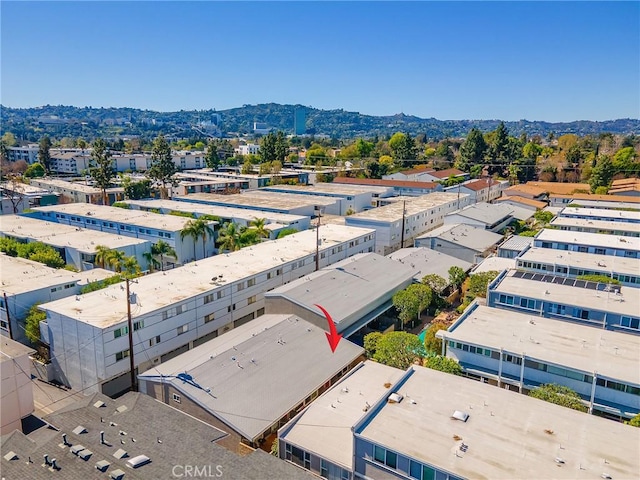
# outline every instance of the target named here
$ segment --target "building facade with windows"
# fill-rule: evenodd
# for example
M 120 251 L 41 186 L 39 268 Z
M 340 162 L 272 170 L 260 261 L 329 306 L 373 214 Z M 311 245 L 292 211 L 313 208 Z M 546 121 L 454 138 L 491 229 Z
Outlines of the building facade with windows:
M 459 362 L 467 376 L 525 394 L 543 384 L 553 383 L 569 387 L 580 395 L 589 412 L 619 419 L 628 419 L 640 412 L 640 336 L 574 323 L 567 323 L 531 313 L 515 313 L 509 309 L 480 306 L 474 303 L 447 331 L 441 331 L 436 335 L 443 340 L 443 353 Z
M 640 296 L 637 289 L 623 286 L 576 279 L 560 276 L 515 270 L 501 272 L 488 286 L 487 301 L 488 306 L 549 318 L 593 326 L 603 329 L 623 331 L 629 333 L 640 334 Z
M 400 248 L 412 246 L 415 238 L 428 231 L 443 225 L 446 215 L 469 204 L 470 196 L 441 192 L 437 192 L 418 197 L 413 197 L 404 201 L 398 201 L 385 206 L 345 217 L 345 225 L 367 228 L 372 228 L 376 230 L 376 254 L 387 255 Z
M 129 303 L 132 318 L 135 365 L 140 373 L 247 322 L 264 313 L 264 293 L 313 272 L 316 267 L 315 257 L 317 248 L 321 268 L 357 254 L 374 250 L 375 231 L 335 225 L 322 225 L 320 233 L 320 245 L 316 246 L 316 232 L 304 231 L 273 241 L 268 241 L 231 253 L 219 255 L 167 271 L 155 273 L 138 278 L 131 285 Z M 50 348 L 53 368 L 60 382 L 76 389 L 114 394 L 130 388 L 126 290 L 123 285 L 114 285 L 98 291 L 41 305 L 48 318 L 41 323 L 41 338 Z
M 12 257 L 2 253 L 0 257 L 0 270 L 2 274 L 2 284 L 0 288 L 0 334 L 22 343 L 28 343 L 26 335 L 26 318 L 30 309 L 33 305 L 80 294 L 81 287 L 92 281 L 100 280 L 111 276 L 112 272 L 100 269 L 89 272 L 72 272 L 65 269 L 55 269 L 34 261 L 18 257 Z
M 623 236 L 594 233 L 576 232 L 551 229 L 542 229 L 534 238 L 533 246 L 541 248 L 588 253 L 629 258 L 640 258 L 640 238 L 634 237 Z
M 62 199 L 61 202 L 74 202 L 78 203 L 103 204 L 103 196 L 101 190 L 92 186 L 76 181 L 69 181 L 53 178 L 31 178 L 30 185 L 36 186 L 61 195 Z M 124 199 L 124 189 L 120 187 L 114 187 L 106 190 L 108 204 L 111 205 L 116 201 L 120 201 Z
M 216 253 L 215 242 L 216 238 L 207 237 L 204 246 L 201 238 L 195 239 L 191 236 L 182 236 L 181 233 L 188 221 L 187 218 L 106 206 L 79 204 L 66 204 L 33 209 L 29 216 L 43 220 L 69 225 L 74 227 L 120 235 L 145 240 L 154 243 L 162 240 L 170 245 L 177 253 L 177 263 L 183 263 L 204 258 Z M 213 230 L 217 222 L 210 221 L 209 225 Z
M 553 219 L 549 224 L 550 227 L 565 231 L 605 234 L 635 237 L 640 237 L 640 223 L 622 222 L 615 220 L 600 220 L 582 219 L 571 217 L 564 217 L 560 216 Z

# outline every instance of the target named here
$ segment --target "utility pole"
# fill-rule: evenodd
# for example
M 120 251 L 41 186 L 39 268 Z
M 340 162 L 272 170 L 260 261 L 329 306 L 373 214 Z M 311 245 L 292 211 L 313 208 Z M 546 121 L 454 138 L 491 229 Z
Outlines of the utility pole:
M 319 254 L 320 238 L 319 234 L 321 221 L 321 210 L 320 208 L 316 208 L 317 216 L 316 237 L 316 256 L 315 254 L 316 262 L 316 266 L 315 270 L 318 271 L 319 269 Z
M 133 329 L 131 311 L 130 281 L 129 277 L 125 278 L 126 286 L 127 315 L 128 323 L 129 354 L 130 362 L 131 391 L 137 391 L 137 385 L 135 371 L 134 355 L 133 344 Z
M 404 248 L 405 227 L 406 206 L 406 200 L 403 200 L 402 219 L 401 241 L 401 244 L 400 248 Z
M 12 328 L 11 323 L 10 314 L 8 304 L 7 296 L 6 292 L 3 292 L 4 303 L 5 307 L 6 316 L 8 327 L 9 338 L 13 340 Z

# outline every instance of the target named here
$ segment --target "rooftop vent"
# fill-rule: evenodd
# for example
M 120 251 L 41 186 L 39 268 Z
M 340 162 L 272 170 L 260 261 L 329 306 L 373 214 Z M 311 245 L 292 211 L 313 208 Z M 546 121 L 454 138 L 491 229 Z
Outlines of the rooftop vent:
M 85 427 L 81 426 L 77 426 L 73 431 L 74 434 L 78 435 L 82 434 L 87 433 L 87 431 Z
M 468 413 L 456 410 L 452 414 L 451 418 L 465 422 L 467 421 L 469 417 Z
M 389 395 L 388 399 L 388 403 L 399 403 L 402 401 L 403 397 L 403 396 L 398 393 L 393 393 Z
M 128 455 L 126 451 L 122 449 L 118 449 L 113 455 L 115 458 L 120 459 L 127 457 Z
M 119 469 L 115 469 L 117 470 L 113 470 L 110 474 L 110 478 L 114 480 L 121 480 L 124 478 L 125 474 L 125 472 Z
M 84 460 L 87 461 L 93 454 L 93 452 L 87 449 L 81 450 L 83 451 L 78 452 L 78 456 Z
M 120 406 L 116 408 L 117 412 L 122 413 L 126 411 L 128 409 L 127 406 L 123 405 Z
M 127 466 L 131 468 L 138 468 L 144 465 L 145 465 L 151 461 L 146 455 L 139 455 L 135 457 L 134 457 L 127 461 Z
M 17 454 L 15 452 L 11 451 L 9 451 L 4 457 L 5 460 L 9 461 L 16 460 L 19 458 Z
M 101 401 L 98 401 L 93 404 L 93 406 L 96 408 L 101 408 L 106 406 L 106 404 L 105 403 Z
M 80 452 L 86 448 L 82 445 L 76 445 L 70 448 L 71 452 L 76 455 L 79 455 Z
M 106 460 L 102 460 L 98 462 L 97 462 L 95 466 L 97 470 L 101 471 L 102 472 L 106 472 L 106 471 L 110 465 L 110 464 L 111 463 Z

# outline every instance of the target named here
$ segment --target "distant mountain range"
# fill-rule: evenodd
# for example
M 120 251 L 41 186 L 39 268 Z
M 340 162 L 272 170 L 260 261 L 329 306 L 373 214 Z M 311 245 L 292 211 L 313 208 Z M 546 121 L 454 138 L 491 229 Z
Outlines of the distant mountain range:
M 195 137 L 204 134 L 217 136 L 222 135 L 252 133 L 254 122 L 264 123 L 268 128 L 293 133 L 295 109 L 305 108 L 306 114 L 306 125 L 307 133 L 343 139 L 362 137 L 387 136 L 399 131 L 407 132 L 413 135 L 424 134 L 430 139 L 465 136 L 473 126 L 485 132 L 495 129 L 501 120 L 442 120 L 399 114 L 388 116 L 374 116 L 341 110 L 322 110 L 300 105 L 268 104 L 250 105 L 224 110 L 207 110 L 168 112 L 160 112 L 130 108 L 103 108 L 60 106 L 47 106 L 23 109 L 0 106 L 1 132 L 11 131 L 20 140 L 35 141 L 45 134 L 58 138 L 67 137 L 91 139 L 97 136 L 110 137 L 139 135 L 145 137 L 155 136 L 160 133 L 182 137 Z M 568 133 L 581 135 L 607 133 L 620 134 L 640 134 L 640 119 L 618 119 L 607 121 L 579 121 L 560 123 L 523 120 L 505 123 L 511 135 L 547 135 L 552 131 L 556 136 Z

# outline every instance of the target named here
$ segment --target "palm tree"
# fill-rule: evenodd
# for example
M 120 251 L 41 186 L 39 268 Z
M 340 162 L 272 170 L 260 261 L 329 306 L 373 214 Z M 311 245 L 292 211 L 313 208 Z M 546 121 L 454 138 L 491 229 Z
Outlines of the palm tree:
M 160 266 L 161 270 L 164 270 L 164 257 L 169 256 L 177 259 L 177 255 L 175 249 L 171 247 L 168 243 L 160 239 L 156 244 L 152 245 L 152 252 L 151 250 L 152 255 L 160 255 Z
M 256 229 L 252 228 L 249 228 L 242 226 L 239 229 L 239 235 L 238 244 L 239 248 L 241 248 L 259 243 L 261 240 L 258 234 Z
M 123 264 L 126 257 L 124 252 L 117 250 L 113 250 L 109 260 L 110 265 L 114 268 L 115 272 L 120 273 L 122 270 Z
M 111 264 L 111 258 L 114 252 L 106 246 L 102 245 L 97 245 L 95 248 L 95 262 L 102 268 L 106 268 L 106 265 Z
M 156 258 L 154 257 L 153 252 L 154 251 L 143 252 L 143 256 L 147 262 L 149 270 L 152 272 L 160 265 Z
M 209 222 L 201 218 L 200 218 L 195 221 L 199 224 L 200 233 L 202 237 L 203 245 L 203 254 L 206 258 L 206 244 L 207 236 L 213 239 L 214 235 L 214 229 Z
M 240 249 L 239 239 L 240 233 L 237 224 L 231 222 L 227 222 L 219 232 L 217 243 L 218 243 L 221 250 L 232 251 L 236 251 Z
M 266 218 L 260 218 L 254 217 L 254 220 L 250 221 L 249 224 L 250 227 L 255 230 L 259 238 L 270 238 L 270 231 L 266 227 Z
M 201 235 L 202 229 L 202 222 L 198 223 L 198 221 L 193 219 L 186 222 L 183 228 L 180 232 L 180 236 L 181 240 L 189 236 L 193 238 L 194 244 L 194 260 L 196 260 L 196 242 Z
M 124 258 L 122 262 L 122 268 L 127 276 L 130 278 L 136 277 L 140 274 L 141 270 L 136 258 L 134 256 L 130 256 Z

